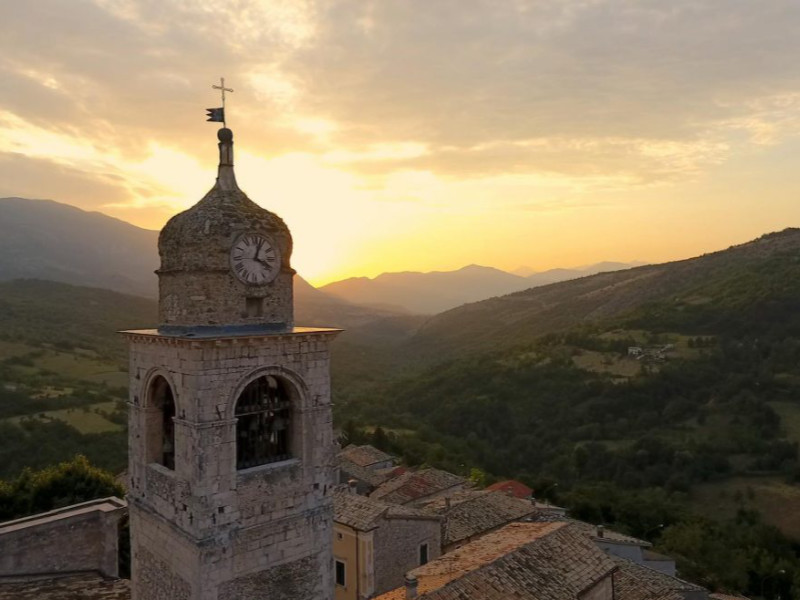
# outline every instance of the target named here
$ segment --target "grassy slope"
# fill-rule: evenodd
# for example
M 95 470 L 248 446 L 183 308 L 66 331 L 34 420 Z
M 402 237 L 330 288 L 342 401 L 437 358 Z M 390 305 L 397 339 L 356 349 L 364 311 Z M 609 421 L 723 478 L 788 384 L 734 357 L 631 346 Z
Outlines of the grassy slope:
M 687 260 L 601 274 L 533 289 L 456 308 L 431 318 L 402 348 L 409 361 L 428 362 L 442 356 L 455 356 L 503 349 L 534 340 L 542 335 L 597 321 L 608 321 L 652 303 L 667 303 L 662 308 L 680 324 L 689 325 L 679 314 L 684 311 L 696 316 L 692 326 L 701 330 L 721 307 L 729 312 L 747 308 L 750 303 L 788 293 L 796 297 L 800 286 L 800 229 L 788 229 L 730 249 Z M 767 264 L 772 264 L 773 272 L 762 272 Z M 645 323 L 645 329 L 651 329 L 651 323 Z

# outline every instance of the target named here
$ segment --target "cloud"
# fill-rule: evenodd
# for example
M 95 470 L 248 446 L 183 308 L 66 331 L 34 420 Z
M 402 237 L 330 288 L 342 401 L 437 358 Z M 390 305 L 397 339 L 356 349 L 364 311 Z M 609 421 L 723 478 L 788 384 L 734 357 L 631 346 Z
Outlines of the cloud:
M 71 168 L 46 159 L 34 158 L 20 154 L 4 152 L 0 154 L 0 197 L 16 196 L 46 199 L 55 199 L 66 202 L 82 204 L 85 208 L 97 210 L 107 203 L 126 203 L 132 200 L 131 194 L 112 177 L 99 177 L 95 174 L 89 175 L 77 169 Z
M 299 152 L 321 156 L 326 163 L 364 176 L 365 185 L 377 186 L 394 172 L 426 171 L 447 179 L 481 179 L 506 174 L 559 175 L 598 185 L 634 186 L 676 181 L 720 164 L 748 144 L 773 144 L 800 131 L 800 74 L 795 65 L 800 49 L 800 5 L 794 0 L 635 0 L 440 0 L 422 3 L 405 0 L 238 0 L 227 2 L 132 0 L 37 1 L 4 6 L 0 50 L 0 109 L 24 125 L 74 143 L 77 153 L 88 144 L 96 154 L 109 153 L 134 165 L 149 163 L 154 146 L 214 164 L 213 126 L 201 122 L 204 108 L 219 103 L 210 86 L 221 73 L 236 90 L 229 103 L 230 122 L 242 147 L 268 159 Z M 127 179 L 117 201 L 144 202 L 138 183 Z M 64 169 L 77 174 L 83 167 L 75 161 Z M 124 178 L 138 175 L 134 168 L 116 173 Z M 83 179 L 95 177 L 97 169 L 86 167 Z M 3 137 L 6 151 L 14 139 Z
M 733 129 L 757 114 L 762 128 L 783 117 L 768 107 L 755 110 L 753 105 L 773 95 L 794 92 L 800 82 L 793 58 L 800 50 L 800 39 L 792 33 L 800 20 L 800 4 L 786 0 L 755 4 L 744 0 L 629 1 L 625 0 L 518 2 L 458 0 L 427 3 L 424 11 L 414 2 L 383 0 L 376 2 L 327 2 L 313 44 L 299 48 L 282 66 L 295 77 L 301 107 L 339 124 L 331 142 L 350 148 L 388 142 L 425 144 L 430 152 L 419 161 L 438 172 L 479 175 L 496 171 L 504 160 L 510 169 L 553 170 L 590 176 L 620 161 L 642 181 L 675 174 L 674 160 L 658 168 L 656 155 L 634 149 L 674 143 L 697 158 L 693 171 L 715 163 L 704 149 L 724 147 Z M 584 151 L 586 139 L 601 150 L 593 159 Z M 388 161 L 386 169 L 397 168 L 397 161 Z M 368 166 L 375 171 L 382 165 L 374 162 Z

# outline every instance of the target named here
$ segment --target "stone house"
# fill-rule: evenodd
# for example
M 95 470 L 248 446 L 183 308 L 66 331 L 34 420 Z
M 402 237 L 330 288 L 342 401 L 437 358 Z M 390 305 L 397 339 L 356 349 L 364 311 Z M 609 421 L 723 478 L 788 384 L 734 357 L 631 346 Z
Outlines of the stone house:
M 347 489 L 339 489 L 334 492 L 334 538 L 333 543 L 335 586 L 335 600 L 360 600 L 372 597 L 401 585 L 406 572 L 439 556 L 441 545 L 441 517 L 419 509 L 395 505 L 358 495 Z
M 429 468 L 415 471 L 407 471 L 383 483 L 371 493 L 369 497 L 393 504 L 406 505 L 417 505 L 427 500 L 449 495 L 462 491 L 471 485 L 467 479 L 439 469 Z
M 578 524 L 568 521 L 541 522 L 513 523 L 484 536 L 407 573 L 404 585 L 378 597 L 377 600 L 403 600 L 414 598 L 429 600 L 460 600 L 464 598 L 514 598 L 518 600 L 625 600 L 709 600 L 705 589 L 613 555 L 608 555 L 589 539 Z
M 338 459 L 338 484 L 354 485 L 358 494 L 367 495 L 370 493 L 391 477 L 392 469 L 378 471 L 358 465 L 339 455 Z
M 533 489 L 519 481 L 515 480 L 506 480 L 504 481 L 500 481 L 486 487 L 486 489 L 492 491 L 499 491 L 517 498 L 524 499 L 530 499 L 533 495 Z
M 396 457 L 367 444 L 362 446 L 350 445 L 344 448 L 339 454 L 340 457 L 359 466 L 373 470 L 389 469 L 395 466 L 396 462 Z
M 519 499 L 501 492 L 486 490 L 468 490 L 448 496 L 436 498 L 423 503 L 419 506 L 442 517 L 442 550 L 444 554 L 481 536 L 496 530 L 512 522 L 528 519 L 537 513 L 532 501 Z
M 90 501 L 6 522 L 0 524 L 0 600 L 45 599 L 130 600 L 130 581 L 118 579 L 119 529 L 121 519 L 127 514 L 127 504 L 118 498 L 111 497 Z
M 572 521 L 576 527 L 594 542 L 596 546 L 607 554 L 618 557 L 674 577 L 676 573 L 676 565 L 674 560 L 670 557 L 653 552 L 651 543 L 640 539 L 613 531 L 601 526 L 595 526 L 579 521 Z M 540 513 L 538 518 L 543 520 L 550 518 Z M 560 517 L 552 517 L 554 521 Z

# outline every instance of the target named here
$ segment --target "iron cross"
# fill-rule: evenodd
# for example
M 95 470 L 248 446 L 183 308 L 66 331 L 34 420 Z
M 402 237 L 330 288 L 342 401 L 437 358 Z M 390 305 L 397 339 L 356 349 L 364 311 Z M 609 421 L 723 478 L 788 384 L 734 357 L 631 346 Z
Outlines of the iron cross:
M 216 89 L 221 91 L 222 101 L 223 114 L 224 116 L 225 100 L 225 93 L 228 92 L 234 93 L 233 89 L 225 87 L 224 77 L 220 77 L 220 85 L 212 85 L 212 89 Z

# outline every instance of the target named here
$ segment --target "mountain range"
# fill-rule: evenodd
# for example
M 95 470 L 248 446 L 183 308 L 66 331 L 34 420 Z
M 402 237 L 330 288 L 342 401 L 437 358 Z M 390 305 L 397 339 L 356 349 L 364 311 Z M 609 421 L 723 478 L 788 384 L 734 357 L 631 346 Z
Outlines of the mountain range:
M 574 269 L 557 268 L 524 276 L 506 272 L 495 268 L 477 265 L 470 265 L 454 271 L 411 272 L 384 273 L 374 278 L 356 277 L 328 284 L 319 288 L 331 296 L 350 302 L 371 306 L 383 307 L 392 310 L 417 314 L 436 314 L 464 304 L 531 288 L 588 276 L 597 273 L 631 268 L 643 263 L 601 262 L 590 266 Z
M 126 222 L 97 212 L 87 212 L 71 206 L 48 200 L 15 198 L 0 198 L 0 281 L 19 279 L 45 280 L 103 289 L 153 299 L 157 297 L 157 279 L 155 272 L 159 265 L 157 245 L 158 232 L 137 227 Z M 348 327 L 391 315 L 391 311 L 355 306 L 321 292 L 297 275 L 294 288 L 297 317 L 308 322 Z
M 48 280 L 107 289 L 123 293 L 155 298 L 157 294 L 157 279 L 154 273 L 159 263 L 157 248 L 158 232 L 137 227 L 118 219 L 48 200 L 32 200 L 16 198 L 0 198 L 0 281 L 25 278 Z M 299 312 L 309 314 L 322 324 L 352 325 L 392 314 L 433 314 L 464 304 L 537 286 L 590 275 L 598 272 L 629 268 L 630 264 L 605 262 L 579 269 L 555 269 L 523 277 L 485 266 L 471 265 L 455 271 L 386 273 L 374 278 L 353 278 L 331 283 L 318 290 L 298 276 L 295 280 L 295 294 Z
M 750 242 L 690 259 L 599 274 L 530 289 L 461 306 L 434 316 L 403 338 L 409 353 L 417 358 L 460 355 L 527 343 L 548 333 L 565 330 L 583 324 L 618 318 L 654 304 L 685 314 L 702 311 L 707 322 L 714 322 L 734 301 L 743 304 L 765 302 L 800 276 L 800 229 L 791 228 L 780 232 L 768 234 Z M 785 273 L 784 277 L 774 277 L 775 270 Z

